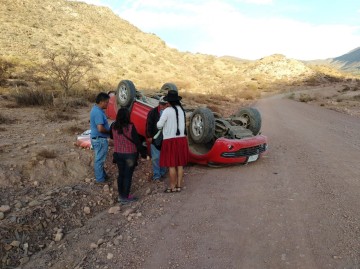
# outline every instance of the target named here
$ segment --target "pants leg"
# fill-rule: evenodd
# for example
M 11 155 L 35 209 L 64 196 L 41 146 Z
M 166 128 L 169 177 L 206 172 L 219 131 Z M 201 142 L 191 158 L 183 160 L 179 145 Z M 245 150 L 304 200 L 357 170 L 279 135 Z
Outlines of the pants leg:
M 104 165 L 106 158 L 108 150 L 108 139 L 98 138 L 96 139 L 91 139 L 91 143 L 95 154 L 94 161 L 94 167 L 95 177 L 96 181 L 101 182 L 105 181 L 106 175 L 105 171 L 104 170 Z
M 119 196 L 121 199 L 125 199 L 129 197 L 132 182 L 132 178 L 135 167 L 137 155 L 137 153 L 133 154 L 125 154 L 117 153 L 117 157 L 116 159 L 119 172 L 118 179 L 118 188 Z

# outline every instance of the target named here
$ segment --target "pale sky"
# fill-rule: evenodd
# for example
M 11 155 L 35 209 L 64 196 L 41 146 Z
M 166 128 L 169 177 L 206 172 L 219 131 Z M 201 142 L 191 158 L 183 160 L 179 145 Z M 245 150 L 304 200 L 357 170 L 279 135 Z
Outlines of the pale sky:
M 109 7 L 120 17 L 147 33 L 153 33 L 165 41 L 168 46 L 184 51 L 222 56 L 227 55 L 245 59 L 254 60 L 277 53 L 293 59 L 304 60 L 326 59 L 340 56 L 360 46 L 360 0 L 221 0 L 199 0 L 195 1 L 183 0 L 80 0 L 84 2 Z

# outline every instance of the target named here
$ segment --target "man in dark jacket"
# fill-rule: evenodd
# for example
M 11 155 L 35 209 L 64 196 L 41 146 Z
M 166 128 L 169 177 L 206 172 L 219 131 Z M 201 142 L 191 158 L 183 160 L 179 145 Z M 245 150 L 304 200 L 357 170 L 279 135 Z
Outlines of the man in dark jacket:
M 166 173 L 167 172 L 165 167 L 160 168 L 159 164 L 160 154 L 160 149 L 156 148 L 154 144 L 153 143 L 153 137 L 157 134 L 158 130 L 156 125 L 160 117 L 162 110 L 163 110 L 167 107 L 168 103 L 161 97 L 159 101 L 159 105 L 151 110 L 148 114 L 147 118 L 146 129 L 146 133 L 149 143 L 151 143 L 151 154 L 153 173 L 153 180 L 161 180 L 161 176 L 162 178 Z

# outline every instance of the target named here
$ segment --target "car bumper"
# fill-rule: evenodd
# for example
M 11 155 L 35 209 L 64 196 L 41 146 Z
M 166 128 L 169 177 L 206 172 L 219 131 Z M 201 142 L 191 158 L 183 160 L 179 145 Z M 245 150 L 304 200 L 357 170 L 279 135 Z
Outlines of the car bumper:
M 190 162 L 212 166 L 219 166 L 235 164 L 243 164 L 255 161 L 259 159 L 263 154 L 265 154 L 268 148 L 267 137 L 262 135 L 257 136 L 248 138 L 240 139 L 232 139 L 220 138 L 216 140 L 210 151 L 205 154 L 197 154 L 191 151 L 190 147 Z

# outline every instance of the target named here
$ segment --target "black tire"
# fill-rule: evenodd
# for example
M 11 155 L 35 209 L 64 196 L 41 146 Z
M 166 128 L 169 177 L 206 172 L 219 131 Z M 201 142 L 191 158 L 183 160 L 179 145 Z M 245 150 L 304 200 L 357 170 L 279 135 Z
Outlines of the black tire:
M 132 81 L 128 80 L 122 80 L 118 85 L 116 92 L 116 98 L 118 107 L 130 107 L 134 100 L 136 95 L 136 90 L 135 86 Z
M 178 92 L 177 86 L 175 84 L 171 83 L 165 83 L 161 88 L 160 92 L 166 94 L 167 94 L 169 90 L 172 90 Z
M 194 142 L 194 143 L 201 144 L 210 142 L 213 138 L 215 133 L 215 119 L 213 114 L 211 110 L 207 108 L 198 108 L 193 111 L 193 112 L 190 117 L 190 121 L 189 132 L 191 137 Z
M 239 117 L 243 118 L 243 127 L 250 130 L 253 134 L 254 135 L 256 135 L 260 133 L 262 121 L 260 112 L 255 108 L 251 107 L 247 107 L 247 108 L 240 109 L 236 114 L 237 117 Z

